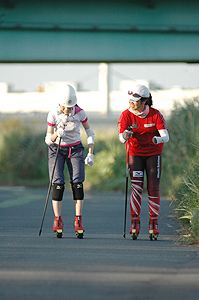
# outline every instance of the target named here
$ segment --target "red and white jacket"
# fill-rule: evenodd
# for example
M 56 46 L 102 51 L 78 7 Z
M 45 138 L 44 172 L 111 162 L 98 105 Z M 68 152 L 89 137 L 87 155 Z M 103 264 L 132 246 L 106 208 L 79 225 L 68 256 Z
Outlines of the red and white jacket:
M 154 136 L 160 136 L 159 130 L 163 130 L 167 129 L 166 123 L 162 114 L 156 109 L 149 107 L 149 111 L 147 115 L 143 118 L 136 115 L 129 109 L 123 111 L 119 118 L 118 123 L 118 134 L 120 134 L 127 130 L 129 126 L 133 126 L 133 133 L 132 137 L 128 140 L 129 144 L 129 155 L 137 156 L 144 156 L 157 155 L 162 153 L 163 149 L 163 143 L 154 144 L 152 140 Z

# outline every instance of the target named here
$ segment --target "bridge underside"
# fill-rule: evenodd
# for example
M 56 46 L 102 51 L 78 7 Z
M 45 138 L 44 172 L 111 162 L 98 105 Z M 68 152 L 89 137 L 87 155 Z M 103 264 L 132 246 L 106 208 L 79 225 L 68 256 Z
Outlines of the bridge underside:
M 199 2 L 195 0 L 187 1 L 177 0 L 179 1 L 127 0 L 121 1 L 117 0 L 95 1 L 84 0 L 52 1 L 43 0 L 37 1 L 9 0 L 11 1 L 0 1 L 0 62 L 4 63 L 13 62 L 182 62 L 199 63 Z

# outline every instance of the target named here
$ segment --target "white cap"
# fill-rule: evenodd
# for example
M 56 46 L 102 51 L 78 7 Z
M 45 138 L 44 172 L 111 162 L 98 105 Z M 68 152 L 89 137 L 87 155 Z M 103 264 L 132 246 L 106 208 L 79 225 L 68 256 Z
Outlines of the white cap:
M 143 85 L 135 85 L 132 92 L 130 89 L 128 92 L 129 96 L 130 94 L 129 101 L 133 102 L 136 102 L 142 98 L 148 98 L 150 96 L 150 92 L 149 92 L 148 88 Z

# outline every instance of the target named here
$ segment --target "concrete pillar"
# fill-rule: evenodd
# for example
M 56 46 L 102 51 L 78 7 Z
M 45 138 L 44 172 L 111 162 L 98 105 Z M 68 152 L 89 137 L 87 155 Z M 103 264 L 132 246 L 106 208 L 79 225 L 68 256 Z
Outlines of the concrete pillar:
M 98 82 L 100 96 L 100 100 L 102 108 L 102 112 L 105 114 L 108 114 L 109 112 L 109 95 L 108 70 L 108 64 L 106 63 L 100 63 L 99 66 L 99 84 Z

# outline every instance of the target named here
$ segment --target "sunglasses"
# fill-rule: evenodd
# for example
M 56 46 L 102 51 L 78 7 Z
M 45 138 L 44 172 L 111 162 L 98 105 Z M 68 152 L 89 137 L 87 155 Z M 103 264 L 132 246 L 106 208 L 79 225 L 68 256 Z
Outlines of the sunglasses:
M 128 94 L 131 95 L 136 98 L 141 98 L 143 96 L 138 95 L 140 94 L 134 93 L 132 92 L 134 91 L 130 91 L 129 89 Z

